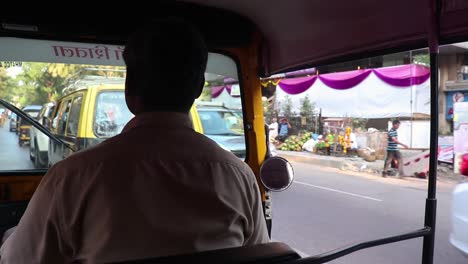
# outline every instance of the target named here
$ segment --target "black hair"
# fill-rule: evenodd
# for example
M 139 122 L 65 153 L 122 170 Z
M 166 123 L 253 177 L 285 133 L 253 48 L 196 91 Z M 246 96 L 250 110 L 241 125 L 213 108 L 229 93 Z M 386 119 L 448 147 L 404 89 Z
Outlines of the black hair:
M 394 125 L 400 124 L 400 121 L 398 120 L 393 120 L 392 123 Z
M 138 29 L 129 39 L 125 48 L 123 56 L 127 67 L 126 94 L 133 96 L 140 96 L 143 101 L 145 111 L 167 111 L 188 112 L 194 101 L 201 93 L 205 82 L 204 75 L 206 69 L 208 54 L 206 45 L 200 32 L 192 25 L 182 19 L 170 17 L 156 20 Z

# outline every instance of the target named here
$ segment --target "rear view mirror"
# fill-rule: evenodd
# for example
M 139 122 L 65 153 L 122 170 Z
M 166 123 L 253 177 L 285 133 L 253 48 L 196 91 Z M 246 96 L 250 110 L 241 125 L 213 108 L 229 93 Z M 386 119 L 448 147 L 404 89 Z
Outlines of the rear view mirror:
M 272 191 L 281 191 L 285 190 L 293 183 L 294 173 L 292 165 L 285 159 L 280 157 L 271 157 L 264 161 L 260 169 L 260 179 L 263 185 L 268 189 Z

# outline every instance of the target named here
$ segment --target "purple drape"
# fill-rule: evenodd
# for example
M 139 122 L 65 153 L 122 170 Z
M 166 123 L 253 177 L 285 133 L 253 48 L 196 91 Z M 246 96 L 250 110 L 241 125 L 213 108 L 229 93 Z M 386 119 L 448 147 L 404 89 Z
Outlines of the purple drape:
M 289 94 L 299 94 L 305 91 L 312 86 L 315 82 L 317 78 L 317 76 L 313 76 L 309 77 L 305 77 L 297 78 L 286 79 L 282 80 L 279 84 L 280 88 Z
M 366 69 L 364 70 L 359 70 L 343 72 L 333 73 L 320 75 L 319 78 L 324 84 L 331 88 L 338 89 L 348 89 L 353 87 L 357 85 L 363 81 L 373 71 Z
M 211 87 L 211 94 L 212 98 L 216 98 L 222 93 L 225 88 L 224 86 L 220 86 L 216 87 Z
M 371 69 L 367 69 L 343 72 L 333 73 L 318 75 L 318 78 L 327 86 L 334 89 L 349 89 L 357 85 L 363 81 L 372 73 L 388 84 L 399 87 L 408 87 L 421 84 L 428 80 L 430 76 L 430 69 L 421 65 L 411 64 L 409 65 L 404 65 Z M 279 82 L 279 87 L 287 93 L 292 95 L 301 93 L 307 90 L 315 83 L 317 76 L 311 76 L 313 77 L 308 77 L 284 79 Z
M 430 72 L 429 68 L 420 65 L 412 64 L 410 65 L 404 65 L 391 67 L 379 68 L 373 70 L 374 74 L 383 81 L 391 85 L 402 87 L 407 87 L 413 85 L 418 85 L 424 83 L 430 76 Z
M 240 95 L 231 95 L 232 85 L 226 85 L 224 86 L 211 87 L 211 94 L 212 98 L 216 98 L 221 95 L 222 91 L 223 92 L 225 88 L 229 94 L 233 97 L 238 98 L 236 97 L 240 97 Z

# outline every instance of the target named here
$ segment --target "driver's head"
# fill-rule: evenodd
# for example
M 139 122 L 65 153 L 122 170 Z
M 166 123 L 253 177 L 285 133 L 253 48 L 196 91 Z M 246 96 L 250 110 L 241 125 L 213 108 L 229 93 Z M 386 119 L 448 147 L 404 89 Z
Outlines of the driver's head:
M 205 82 L 204 75 L 208 56 L 207 47 L 201 35 L 194 26 L 178 18 L 166 18 L 155 21 L 140 28 L 129 37 L 123 56 L 127 67 L 126 86 L 126 99 L 129 109 L 135 114 L 152 111 L 165 111 L 188 112 L 195 99 L 200 96 Z

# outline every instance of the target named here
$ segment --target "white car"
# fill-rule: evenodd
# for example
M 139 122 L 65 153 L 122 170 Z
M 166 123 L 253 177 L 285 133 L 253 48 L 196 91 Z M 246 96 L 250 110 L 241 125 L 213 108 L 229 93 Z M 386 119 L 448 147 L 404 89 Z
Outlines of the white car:
M 450 243 L 468 257 L 468 181 L 457 185 L 453 191 L 452 208 L 452 231 L 450 237 Z
M 49 137 L 40 131 L 33 125 L 31 129 L 30 150 L 30 158 L 34 163 L 35 168 L 47 168 L 48 162 Z M 46 128 L 49 128 L 51 120 L 50 119 L 52 114 L 55 107 L 55 103 L 45 103 L 42 107 L 36 119 L 38 122 Z

